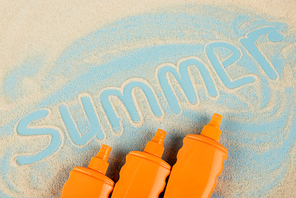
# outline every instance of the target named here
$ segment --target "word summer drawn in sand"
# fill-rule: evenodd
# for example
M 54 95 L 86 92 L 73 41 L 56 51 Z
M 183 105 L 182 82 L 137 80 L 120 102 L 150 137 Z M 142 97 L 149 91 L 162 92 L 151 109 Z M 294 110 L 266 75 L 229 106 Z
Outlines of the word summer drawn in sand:
M 271 62 L 265 55 L 264 51 L 258 48 L 256 44 L 261 36 L 265 36 L 269 42 L 278 42 L 283 40 L 283 36 L 279 33 L 275 27 L 261 27 L 247 33 L 247 34 L 239 39 L 241 46 L 236 46 L 226 41 L 213 41 L 204 45 L 204 52 L 208 60 L 207 64 L 198 57 L 188 57 L 180 59 L 176 65 L 169 63 L 165 63 L 158 66 L 155 72 L 155 77 L 158 82 L 163 94 L 159 97 L 164 97 L 171 111 L 175 114 L 181 114 L 182 110 L 170 79 L 173 78 L 177 81 L 188 103 L 194 106 L 199 104 L 198 90 L 195 85 L 194 78 L 198 78 L 202 79 L 204 87 L 209 98 L 219 98 L 219 91 L 216 85 L 216 81 L 221 81 L 227 90 L 233 90 L 249 84 L 255 82 L 258 77 L 255 73 L 234 78 L 226 72 L 226 68 L 238 62 L 242 56 L 242 47 L 257 64 L 263 74 L 270 80 L 276 80 L 278 76 L 277 72 Z M 79 99 L 84 112 L 89 122 L 90 127 L 88 131 L 82 134 L 77 127 L 77 125 L 66 104 L 59 105 L 59 112 L 66 130 L 73 144 L 79 146 L 83 146 L 87 144 L 94 138 L 101 141 L 105 141 L 105 133 L 111 130 L 114 135 L 121 135 L 124 130 L 121 120 L 121 116 L 116 112 L 116 108 L 110 99 L 112 96 L 116 96 L 121 102 L 120 106 L 126 109 L 128 119 L 133 126 L 140 127 L 144 122 L 144 118 L 142 114 L 133 89 L 140 88 L 155 119 L 162 119 L 165 113 L 159 100 L 158 96 L 148 81 L 142 78 L 132 78 L 125 81 L 120 88 L 116 87 L 107 87 L 100 91 L 99 98 L 100 103 L 95 103 L 90 95 L 86 94 L 80 94 Z M 24 136 L 39 135 L 50 135 L 51 142 L 45 149 L 34 155 L 19 155 L 16 159 L 18 164 L 23 165 L 34 163 L 48 157 L 58 151 L 63 144 L 63 140 L 62 129 L 55 127 L 41 126 L 30 127 L 30 123 L 49 116 L 51 110 L 47 108 L 43 108 L 32 112 L 27 115 L 18 122 L 16 126 L 17 133 Z M 110 129 L 105 129 L 101 127 L 101 119 L 96 111 L 98 105 L 101 106 L 108 121 Z M 226 57 L 222 58 L 217 55 L 218 50 L 226 52 Z M 197 69 L 198 72 L 190 72 Z M 215 70 L 209 70 L 210 67 Z

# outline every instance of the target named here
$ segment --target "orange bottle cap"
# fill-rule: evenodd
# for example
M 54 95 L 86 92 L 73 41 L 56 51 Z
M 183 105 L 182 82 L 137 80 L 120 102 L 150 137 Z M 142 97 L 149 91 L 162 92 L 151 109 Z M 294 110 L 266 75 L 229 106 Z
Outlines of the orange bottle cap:
M 157 133 L 155 135 L 150 142 L 149 140 L 144 150 L 144 152 L 149 153 L 158 157 L 161 158 L 164 151 L 164 149 L 163 145 L 166 134 L 167 133 L 163 130 L 159 129 L 155 132 Z
M 223 118 L 220 114 L 214 113 L 208 125 L 205 125 L 201 133 L 201 135 L 205 136 L 217 141 L 218 143 L 221 134 L 220 127 L 221 121 L 222 123 L 222 118 Z
M 109 164 L 108 161 L 107 163 L 109 155 L 111 151 L 111 147 L 107 145 L 103 144 L 98 153 L 97 156 L 92 158 L 88 166 L 88 168 L 92 169 L 99 172 L 105 175 L 108 168 Z

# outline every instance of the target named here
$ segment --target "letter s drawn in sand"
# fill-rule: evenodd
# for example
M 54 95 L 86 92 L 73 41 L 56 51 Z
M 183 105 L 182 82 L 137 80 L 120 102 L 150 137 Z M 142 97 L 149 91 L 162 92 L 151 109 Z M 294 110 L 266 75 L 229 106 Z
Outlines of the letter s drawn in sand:
M 29 114 L 19 121 L 19 122 L 16 129 L 17 133 L 24 136 L 29 136 L 50 135 L 51 137 L 51 141 L 49 145 L 42 151 L 32 156 L 25 155 L 21 155 L 17 157 L 17 160 L 16 160 L 19 165 L 31 164 L 35 162 L 39 161 L 49 156 L 50 156 L 56 152 L 61 148 L 63 141 L 60 133 L 58 128 L 56 127 L 51 126 L 35 127 L 27 127 L 31 124 L 30 123 L 36 120 L 47 117 L 50 111 L 47 109 L 40 109 Z

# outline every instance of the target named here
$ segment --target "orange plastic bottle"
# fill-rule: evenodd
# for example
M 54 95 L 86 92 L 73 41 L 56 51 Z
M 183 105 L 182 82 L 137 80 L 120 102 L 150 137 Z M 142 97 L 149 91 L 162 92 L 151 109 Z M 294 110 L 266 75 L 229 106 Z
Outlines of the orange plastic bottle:
M 216 179 L 221 174 L 223 167 L 223 162 L 227 159 L 228 151 L 225 147 L 218 143 L 221 132 L 219 128 L 222 120 L 222 116 L 218 114 L 214 114 L 209 124 L 204 127 L 200 135 L 189 134 L 183 140 L 183 147 L 179 151 L 177 155 L 177 161 L 172 170 L 165 193 L 164 198 L 209 198 L 212 194 L 216 185 Z
M 161 159 L 164 150 L 163 143 L 166 133 L 165 131 L 158 129 L 155 135 L 152 140 L 148 142 L 143 152 L 139 151 L 132 151 L 127 155 L 125 164 L 122 168 L 120 172 L 120 177 L 118 182 L 115 186 L 112 194 L 112 198 L 158 198 L 159 195 L 163 190 L 165 186 L 165 181 L 170 172 L 171 166 Z
M 87 168 L 83 167 L 76 167 L 70 172 L 70 176 L 68 180 L 63 187 L 62 194 L 61 198 L 81 198 L 85 197 L 90 198 L 108 198 L 110 193 L 113 189 L 114 183 L 111 179 L 106 176 L 105 175 L 109 165 L 108 161 L 108 157 L 112 148 L 103 144 L 97 156 L 92 158 Z

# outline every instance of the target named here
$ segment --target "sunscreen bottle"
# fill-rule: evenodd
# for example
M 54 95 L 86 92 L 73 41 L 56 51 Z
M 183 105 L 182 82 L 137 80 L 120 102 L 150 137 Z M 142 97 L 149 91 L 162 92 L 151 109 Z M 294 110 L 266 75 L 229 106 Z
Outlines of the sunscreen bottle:
M 63 187 L 62 194 L 61 198 L 81 198 L 85 197 L 90 198 L 108 198 L 111 191 L 112 191 L 114 183 L 111 179 L 106 176 L 105 175 L 109 165 L 108 161 L 108 157 L 112 148 L 103 144 L 101 148 L 96 157 L 92 158 L 87 168 L 83 167 L 75 167 L 71 172 L 68 180 Z
M 223 167 L 223 162 L 227 159 L 228 151 L 225 147 L 218 143 L 221 132 L 219 128 L 222 120 L 222 116 L 218 114 L 214 114 L 209 124 L 204 127 L 200 135 L 191 134 L 186 136 L 183 140 L 183 145 L 177 155 L 177 161 L 172 170 L 165 193 L 164 198 L 210 198 L 216 185 L 216 179 L 221 174 Z
M 159 195 L 163 190 L 165 186 L 165 182 L 166 178 L 169 174 L 171 169 L 170 165 L 161 159 L 164 149 L 163 144 L 166 132 L 160 129 L 158 129 L 155 135 L 152 140 L 148 142 L 144 150 L 144 152 L 140 151 L 131 151 L 126 157 L 126 161 L 125 165 L 121 168 L 119 180 L 115 185 L 114 190 L 112 194 L 112 198 L 158 198 Z

